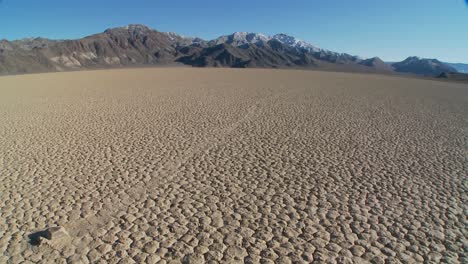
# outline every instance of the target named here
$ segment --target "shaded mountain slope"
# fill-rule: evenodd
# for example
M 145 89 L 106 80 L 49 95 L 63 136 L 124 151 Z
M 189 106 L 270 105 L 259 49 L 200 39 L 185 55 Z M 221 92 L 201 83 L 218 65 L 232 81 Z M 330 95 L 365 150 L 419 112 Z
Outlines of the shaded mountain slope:
M 443 72 L 436 78 L 442 79 L 455 81 L 464 82 L 468 82 L 468 74 L 463 73 L 449 72 Z
M 131 25 L 126 27 L 109 29 L 102 33 L 75 40 L 52 41 L 43 39 L 14 41 L 1 41 L 0 46 L 0 73 L 20 73 L 42 71 L 57 71 L 86 68 L 156 64 L 173 62 L 177 52 L 175 46 L 180 39 L 172 39 L 169 35 L 153 30 L 141 25 Z
M 278 41 L 272 40 L 264 43 L 260 46 L 253 44 L 244 44 L 241 46 L 235 46 L 225 43 L 215 45 L 207 48 L 189 47 L 181 51 L 187 54 L 176 60 L 189 65 L 200 67 L 204 67 L 208 66 L 215 67 L 264 67 L 271 68 L 305 66 L 315 66 L 317 65 L 314 59 L 311 55 L 305 53 L 299 52 L 293 48 L 289 47 Z

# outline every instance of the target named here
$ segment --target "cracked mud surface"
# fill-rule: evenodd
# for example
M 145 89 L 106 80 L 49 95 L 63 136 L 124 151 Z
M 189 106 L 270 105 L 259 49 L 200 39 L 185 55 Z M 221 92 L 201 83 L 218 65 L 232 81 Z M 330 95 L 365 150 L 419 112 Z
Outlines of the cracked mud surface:
M 385 76 L 319 72 L 270 70 L 184 69 L 139 69 L 12 76 L 0 78 L 0 263 L 244 263 L 423 263 L 467 263 L 467 225 L 468 89 L 467 85 Z M 28 235 L 52 226 L 64 226 L 71 237 L 57 244 L 33 246 L 28 241 Z

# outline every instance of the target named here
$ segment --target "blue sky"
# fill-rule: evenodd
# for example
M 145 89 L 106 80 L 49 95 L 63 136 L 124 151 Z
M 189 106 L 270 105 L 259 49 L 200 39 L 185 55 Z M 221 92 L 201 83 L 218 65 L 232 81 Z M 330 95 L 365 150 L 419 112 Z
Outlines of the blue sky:
M 0 38 L 13 39 L 40 36 L 51 38 L 76 38 L 103 31 L 107 28 L 134 23 L 144 24 L 161 31 L 171 31 L 190 36 L 197 36 L 208 39 L 237 31 L 262 32 L 268 34 L 283 32 L 294 36 L 326 49 L 368 57 L 377 56 L 390 61 L 401 60 L 411 55 L 440 59 L 445 61 L 468 63 L 468 5 L 465 0 L 283 0 L 238 0 L 234 1 L 222 0 L 181 0 L 177 1 L 159 0 L 83 0 L 79 1 L 59 0 L 0 0 Z

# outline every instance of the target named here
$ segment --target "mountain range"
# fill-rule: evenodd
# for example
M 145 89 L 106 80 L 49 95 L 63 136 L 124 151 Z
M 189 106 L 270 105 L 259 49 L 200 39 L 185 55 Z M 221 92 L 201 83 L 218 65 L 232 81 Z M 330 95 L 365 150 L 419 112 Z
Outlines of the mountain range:
M 0 74 L 11 74 L 103 68 L 154 65 L 182 64 L 197 67 L 234 67 L 241 68 L 254 67 L 277 68 L 306 68 L 347 71 L 394 73 L 404 73 L 437 76 L 445 72 L 458 72 L 455 68 L 447 64 L 434 59 L 423 59 L 416 57 L 410 57 L 401 62 L 390 64 L 384 62 L 378 57 L 365 59 L 349 54 L 335 52 L 320 48 L 285 34 L 277 34 L 272 36 L 256 33 L 238 32 L 207 41 L 200 38 L 186 37 L 170 32 L 161 32 L 149 28 L 143 25 L 127 25 L 129 26 L 108 29 L 101 33 L 74 40 L 53 40 L 42 38 L 32 38 L 13 41 L 0 40 Z

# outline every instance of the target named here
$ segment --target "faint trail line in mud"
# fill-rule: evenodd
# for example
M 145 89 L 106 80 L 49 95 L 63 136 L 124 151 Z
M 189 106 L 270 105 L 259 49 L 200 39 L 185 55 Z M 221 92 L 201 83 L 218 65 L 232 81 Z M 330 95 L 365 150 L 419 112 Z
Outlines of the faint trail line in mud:
M 223 128 L 216 129 L 200 143 L 188 149 L 188 151 L 183 156 L 163 165 L 153 172 L 150 180 L 146 182 L 142 181 L 138 183 L 130 189 L 121 190 L 132 198 L 132 194 L 148 193 L 149 190 L 153 190 L 165 185 L 172 183 L 176 177 L 182 165 L 197 154 L 217 146 L 223 141 L 225 137 L 233 132 L 242 124 L 256 118 L 264 107 L 265 102 L 273 100 L 288 93 L 278 93 L 268 95 L 254 103 L 247 111 L 245 115 L 233 123 Z M 96 215 L 89 216 L 72 226 L 81 226 L 92 223 L 101 224 L 103 219 L 116 217 L 116 214 L 125 210 L 128 206 L 132 204 L 133 197 L 130 201 L 121 201 L 117 207 L 114 203 L 112 208 L 104 208 Z M 162 174 L 166 175 L 166 177 L 157 177 Z
M 189 149 L 183 157 L 176 159 L 172 162 L 162 167 L 152 174 L 158 174 L 162 172 L 169 173 L 166 183 L 171 179 L 180 167 L 181 165 L 185 163 L 196 154 L 210 149 L 217 146 L 226 136 L 230 134 L 238 128 L 242 123 L 255 119 L 263 107 L 264 101 L 272 100 L 278 97 L 281 94 L 272 94 L 258 101 L 252 106 L 248 109 L 246 114 L 241 118 L 235 122 L 230 125 L 226 127 L 214 130 L 212 134 L 206 138 L 203 142 Z M 152 178 L 149 182 L 145 183 L 150 185 L 155 181 L 162 180 L 157 178 Z M 168 168 L 172 169 L 164 171 L 164 168 Z

